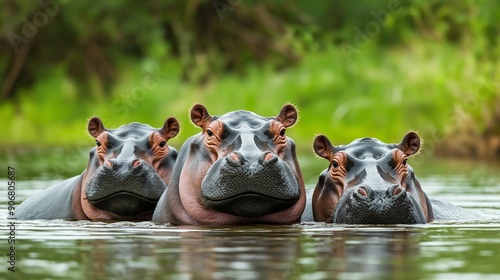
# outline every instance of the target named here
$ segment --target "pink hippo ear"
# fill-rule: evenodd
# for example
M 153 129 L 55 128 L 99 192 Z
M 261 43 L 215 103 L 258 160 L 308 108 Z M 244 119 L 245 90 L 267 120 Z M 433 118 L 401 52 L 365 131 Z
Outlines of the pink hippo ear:
M 173 117 L 169 117 L 165 122 L 163 126 L 159 131 L 166 140 L 173 138 L 179 133 L 180 127 L 179 123 L 177 119 Z
M 416 132 L 411 131 L 406 134 L 402 141 L 398 146 L 398 148 L 402 151 L 408 156 L 410 156 L 417 153 L 419 150 L 421 146 L 421 142 L 420 138 Z
M 319 135 L 315 138 L 314 142 L 313 147 L 317 155 L 330 161 L 332 159 L 334 152 L 334 147 L 326 136 L 323 135 Z
M 95 138 L 101 134 L 102 132 L 106 131 L 105 127 L 104 127 L 102 122 L 100 118 L 96 117 L 93 117 L 89 120 L 88 125 L 88 130 L 89 134 L 93 136 Z
M 275 117 L 275 121 L 276 120 L 280 122 L 286 127 L 291 127 L 297 120 L 298 116 L 296 108 L 292 105 L 290 104 L 286 104 L 281 110 L 278 116 Z
M 191 121 L 196 125 L 204 129 L 206 126 L 212 119 L 207 110 L 203 105 L 199 104 L 196 104 L 192 107 L 190 115 L 191 117 Z

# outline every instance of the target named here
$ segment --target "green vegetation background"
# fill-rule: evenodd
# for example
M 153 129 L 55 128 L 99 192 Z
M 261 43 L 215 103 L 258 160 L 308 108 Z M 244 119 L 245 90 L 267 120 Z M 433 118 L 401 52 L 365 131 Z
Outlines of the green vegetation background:
M 159 128 L 168 116 L 176 116 L 181 124 L 181 134 L 169 143 L 176 147 L 199 129 L 191 124 L 187 114 L 194 103 L 203 103 L 211 114 L 217 115 L 243 108 L 267 116 L 275 115 L 286 102 L 298 106 L 300 120 L 288 133 L 297 141 L 299 152 L 310 153 L 315 134 L 326 134 L 334 144 L 345 144 L 359 137 L 372 136 L 387 142 L 398 142 L 408 130 L 417 130 L 425 140 L 425 152 L 456 156 L 500 158 L 499 26 L 500 7 L 495 0 L 461 1 L 247 1 L 238 1 L 102 1 L 71 1 L 33 2 L 5 1 L 2 14 L 0 68 L 4 74 L 0 104 L 0 143 L 5 149 L 30 146 L 67 146 L 92 147 L 93 140 L 86 131 L 86 122 L 92 116 L 99 116 L 109 129 L 136 120 Z M 40 26 L 32 39 L 24 35 L 22 29 L 38 20 Z M 16 77 L 15 67 L 20 65 L 22 69 Z M 41 11 L 46 12 L 46 24 L 43 20 Z

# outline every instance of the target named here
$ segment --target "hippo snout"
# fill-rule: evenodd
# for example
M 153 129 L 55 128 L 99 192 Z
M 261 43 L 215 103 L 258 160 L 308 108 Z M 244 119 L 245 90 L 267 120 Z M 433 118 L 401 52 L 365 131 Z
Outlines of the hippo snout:
M 287 209 L 295 204 L 298 200 L 300 196 L 300 187 L 297 179 L 293 172 L 286 163 L 273 153 L 267 152 L 253 154 L 253 157 L 246 156 L 239 152 L 233 152 L 216 162 L 210 169 L 203 181 L 201 192 L 205 206 L 220 212 L 236 215 L 242 217 L 257 217 Z
M 109 159 L 99 168 L 96 171 L 88 182 L 86 190 L 87 198 L 90 204 L 102 210 L 121 215 L 132 215 L 153 210 L 158 200 L 166 188 L 166 184 L 151 165 L 143 160 L 135 158 L 135 159 L 126 160 Z
M 400 185 L 392 185 L 386 188 L 372 188 L 367 185 L 361 185 L 352 188 L 345 192 L 342 196 L 334 211 L 333 222 L 337 223 L 350 224 L 420 224 L 427 223 L 423 212 L 415 198 Z

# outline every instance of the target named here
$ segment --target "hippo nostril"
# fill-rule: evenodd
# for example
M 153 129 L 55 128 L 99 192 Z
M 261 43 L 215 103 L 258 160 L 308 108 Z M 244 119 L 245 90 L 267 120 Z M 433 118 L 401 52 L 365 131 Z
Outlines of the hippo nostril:
M 226 158 L 227 162 L 236 167 L 240 166 L 244 164 L 244 159 L 241 153 L 237 152 L 231 152 Z
M 116 168 L 117 164 L 116 160 L 112 159 L 105 161 L 104 166 L 104 167 L 111 168 Z
M 274 154 L 270 153 L 266 153 L 264 157 L 264 161 L 268 161 L 274 158 L 275 156 Z
M 258 160 L 260 164 L 262 164 L 275 163 L 278 159 L 276 155 L 270 152 L 266 152 L 260 155 Z
M 368 194 L 365 188 L 364 187 L 360 187 L 357 189 L 357 193 L 362 196 L 364 197 L 368 196 Z
M 229 154 L 229 158 L 230 158 L 236 162 L 240 162 L 238 161 L 240 160 L 238 155 L 234 152 L 232 152 Z
M 354 196 L 359 199 L 368 199 L 372 197 L 373 197 L 373 190 L 369 187 L 365 185 L 361 186 L 359 186 L 354 192 Z
M 141 161 L 138 159 L 136 159 L 132 161 L 131 166 L 133 168 L 137 167 L 141 165 Z
M 396 196 L 400 194 L 405 191 L 401 186 L 397 185 L 394 185 L 390 187 L 387 191 L 389 196 Z
M 400 187 L 396 187 L 398 188 L 394 189 L 393 195 L 395 196 L 402 192 L 402 188 Z

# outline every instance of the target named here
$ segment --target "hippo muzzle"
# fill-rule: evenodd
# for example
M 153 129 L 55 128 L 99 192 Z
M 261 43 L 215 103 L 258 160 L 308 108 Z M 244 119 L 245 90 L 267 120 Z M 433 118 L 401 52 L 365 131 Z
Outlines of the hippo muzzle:
M 426 224 L 426 218 L 416 199 L 408 192 L 398 185 L 393 185 L 385 190 L 374 190 L 366 185 L 349 188 L 342 196 L 335 210 L 333 217 L 333 222 L 343 224 Z
M 151 165 L 138 158 L 128 162 L 122 162 L 114 159 L 110 159 L 103 165 L 98 168 L 89 181 L 86 190 L 86 195 L 89 203 L 94 206 L 102 210 L 125 216 L 129 216 L 154 210 L 158 200 L 166 188 L 166 184 Z
M 242 153 L 234 152 L 229 155 L 216 161 L 207 173 L 206 177 L 202 180 L 201 193 L 204 204 L 208 207 L 220 212 L 236 215 L 242 217 L 257 217 L 287 209 L 294 205 L 300 199 L 300 188 L 297 180 L 290 167 L 282 160 L 274 154 L 266 152 L 262 153 L 253 160 L 249 160 L 250 157 L 244 157 Z

